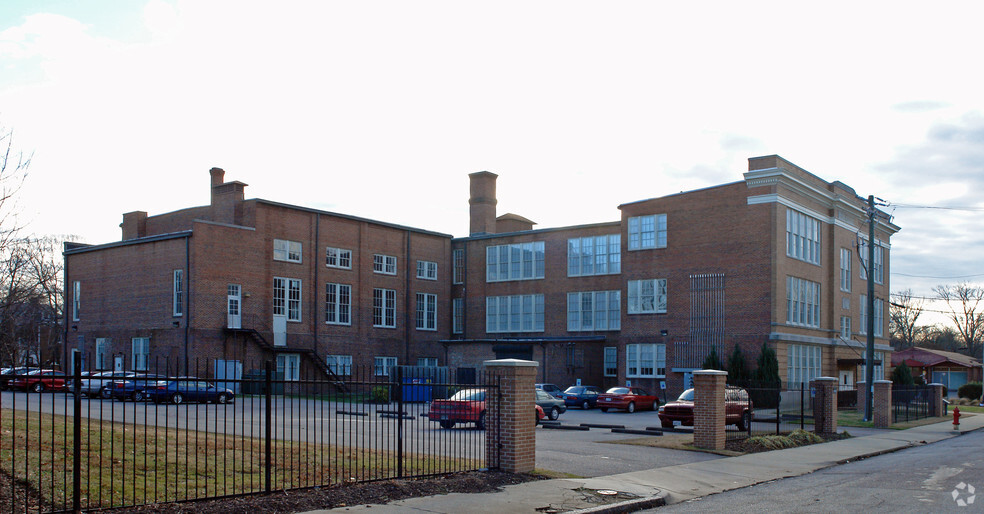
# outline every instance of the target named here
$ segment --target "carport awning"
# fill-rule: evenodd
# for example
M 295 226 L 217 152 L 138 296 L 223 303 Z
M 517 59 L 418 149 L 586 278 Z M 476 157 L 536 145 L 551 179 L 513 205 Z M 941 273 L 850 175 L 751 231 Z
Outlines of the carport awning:
M 861 358 L 842 358 L 837 360 L 838 366 L 859 366 L 865 364 L 865 359 Z M 874 360 L 874 365 L 878 366 L 882 364 L 882 360 Z

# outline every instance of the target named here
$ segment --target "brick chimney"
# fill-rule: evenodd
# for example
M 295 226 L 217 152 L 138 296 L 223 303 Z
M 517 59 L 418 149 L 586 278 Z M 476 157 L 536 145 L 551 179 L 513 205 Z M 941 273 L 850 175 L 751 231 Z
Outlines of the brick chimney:
M 214 167 L 209 170 L 211 181 L 211 185 L 210 189 L 211 193 L 211 205 L 215 205 L 216 201 L 216 190 L 217 186 L 221 186 L 224 182 L 224 171 L 222 168 Z
M 497 174 L 486 171 L 469 174 L 470 182 L 470 235 L 491 234 L 496 233 L 496 184 Z
M 146 226 L 148 213 L 144 211 L 135 211 L 123 214 L 123 221 L 121 225 L 122 231 L 122 240 L 128 240 L 146 236 Z
M 244 200 L 244 190 L 247 184 L 238 181 L 224 182 L 224 169 L 214 167 L 210 169 L 211 183 L 211 220 L 217 222 L 231 224 L 239 224 L 240 207 Z

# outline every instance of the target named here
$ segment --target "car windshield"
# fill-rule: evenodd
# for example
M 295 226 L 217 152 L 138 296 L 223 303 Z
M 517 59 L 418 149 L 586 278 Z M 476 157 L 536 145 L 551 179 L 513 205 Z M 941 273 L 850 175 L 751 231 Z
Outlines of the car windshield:
M 678 397 L 678 401 L 694 402 L 695 398 L 695 389 L 687 389 Z
M 627 394 L 629 391 L 629 389 L 624 387 L 613 387 L 608 390 L 607 393 L 612 394 Z
M 484 401 L 485 394 L 485 390 L 478 390 L 471 389 L 467 390 L 463 390 L 456 393 L 450 398 L 451 400 L 466 401 Z
M 571 386 L 564 391 L 565 393 L 578 394 L 584 391 L 584 387 L 580 386 Z

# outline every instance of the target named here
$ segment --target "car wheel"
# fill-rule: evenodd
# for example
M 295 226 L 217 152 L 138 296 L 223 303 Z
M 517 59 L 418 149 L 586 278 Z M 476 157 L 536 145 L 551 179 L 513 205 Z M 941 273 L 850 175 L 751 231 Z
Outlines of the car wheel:
M 183 401 L 183 396 L 179 393 L 173 393 L 171 397 L 171 402 L 174 404 L 181 404 Z
M 745 411 L 739 420 L 736 424 L 739 431 L 745 431 L 750 428 L 751 418 L 750 412 Z
M 549 413 L 549 419 L 553 421 L 555 421 L 559 418 L 560 414 L 560 410 L 558 407 L 554 406 L 555 407 L 552 407 Z
M 111 392 L 108 388 L 104 387 L 100 389 L 99 396 L 104 399 L 109 399 L 113 396 Z
M 581 406 L 582 406 L 582 409 L 587 410 L 591 408 L 590 403 L 588 400 L 584 400 Z
M 136 402 L 142 401 L 144 400 L 144 396 L 142 392 L 140 391 L 136 391 L 133 396 L 133 400 Z
M 217 398 L 216 402 L 219 404 L 223 404 L 227 403 L 227 395 L 224 393 L 220 393 L 217 397 Z
M 445 429 L 450 429 L 454 427 L 456 422 L 443 420 L 439 422 L 440 426 Z
M 44 385 L 39 382 L 34 384 L 31 388 L 32 392 L 40 393 L 44 391 Z
M 630 402 L 627 407 L 627 412 L 631 413 L 635 412 L 635 404 L 634 402 Z
M 476 423 L 476 427 L 480 430 L 484 430 L 486 428 L 485 425 L 485 418 L 486 414 L 484 411 L 480 413 L 478 420 Z
M 606 407 L 602 407 L 600 408 L 601 412 L 606 413 L 608 410 L 608 408 Z

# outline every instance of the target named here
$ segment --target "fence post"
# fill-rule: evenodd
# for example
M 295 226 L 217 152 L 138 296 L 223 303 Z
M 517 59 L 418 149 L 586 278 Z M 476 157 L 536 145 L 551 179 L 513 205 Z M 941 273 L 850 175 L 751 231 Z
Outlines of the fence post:
M 725 392 L 727 372 L 715 370 L 699 370 L 693 372 L 695 391 L 694 420 L 694 445 L 700 448 L 716 450 L 724 449 L 726 443 L 725 424 L 726 420 L 725 403 Z
M 270 493 L 272 490 L 271 478 L 272 472 L 272 379 L 273 369 L 272 362 L 268 360 L 265 363 L 265 461 L 265 492 Z
M 800 421 L 800 429 L 805 431 L 805 384 L 801 382 L 800 385 L 800 408 L 801 412 Z
M 873 384 L 874 388 L 873 399 L 873 422 L 875 428 L 887 428 L 891 426 L 892 420 L 892 382 L 887 380 L 876 380 Z
M 943 391 L 944 385 L 939 383 L 929 384 L 930 392 L 930 411 L 929 415 L 933 417 L 940 417 L 945 415 L 943 396 Z
M 73 349 L 73 368 L 72 372 L 73 378 L 73 408 L 74 410 L 73 429 L 73 512 L 77 513 L 81 512 L 81 423 L 81 352 L 77 349 Z
M 403 478 L 403 444 L 404 446 L 403 434 L 404 426 L 403 422 L 404 410 L 403 387 L 403 368 L 399 366 L 395 366 L 395 394 L 397 401 L 397 478 Z
M 781 383 L 777 383 L 774 387 L 777 389 L 775 389 L 776 415 L 776 435 L 780 435 L 780 428 L 782 420 L 781 418 L 782 388 Z
M 816 393 L 813 406 L 814 414 L 814 432 L 820 434 L 833 434 L 837 432 L 837 394 L 838 380 L 834 377 L 817 377 L 811 383 L 811 389 L 815 389 Z
M 535 466 L 535 382 L 538 362 L 513 359 L 485 360 L 484 365 L 492 378 L 499 380 L 499 394 L 494 395 L 486 394 L 486 456 L 498 456 L 498 465 L 501 470 L 512 473 L 531 473 Z M 494 420 L 500 428 L 489 433 L 490 420 Z

